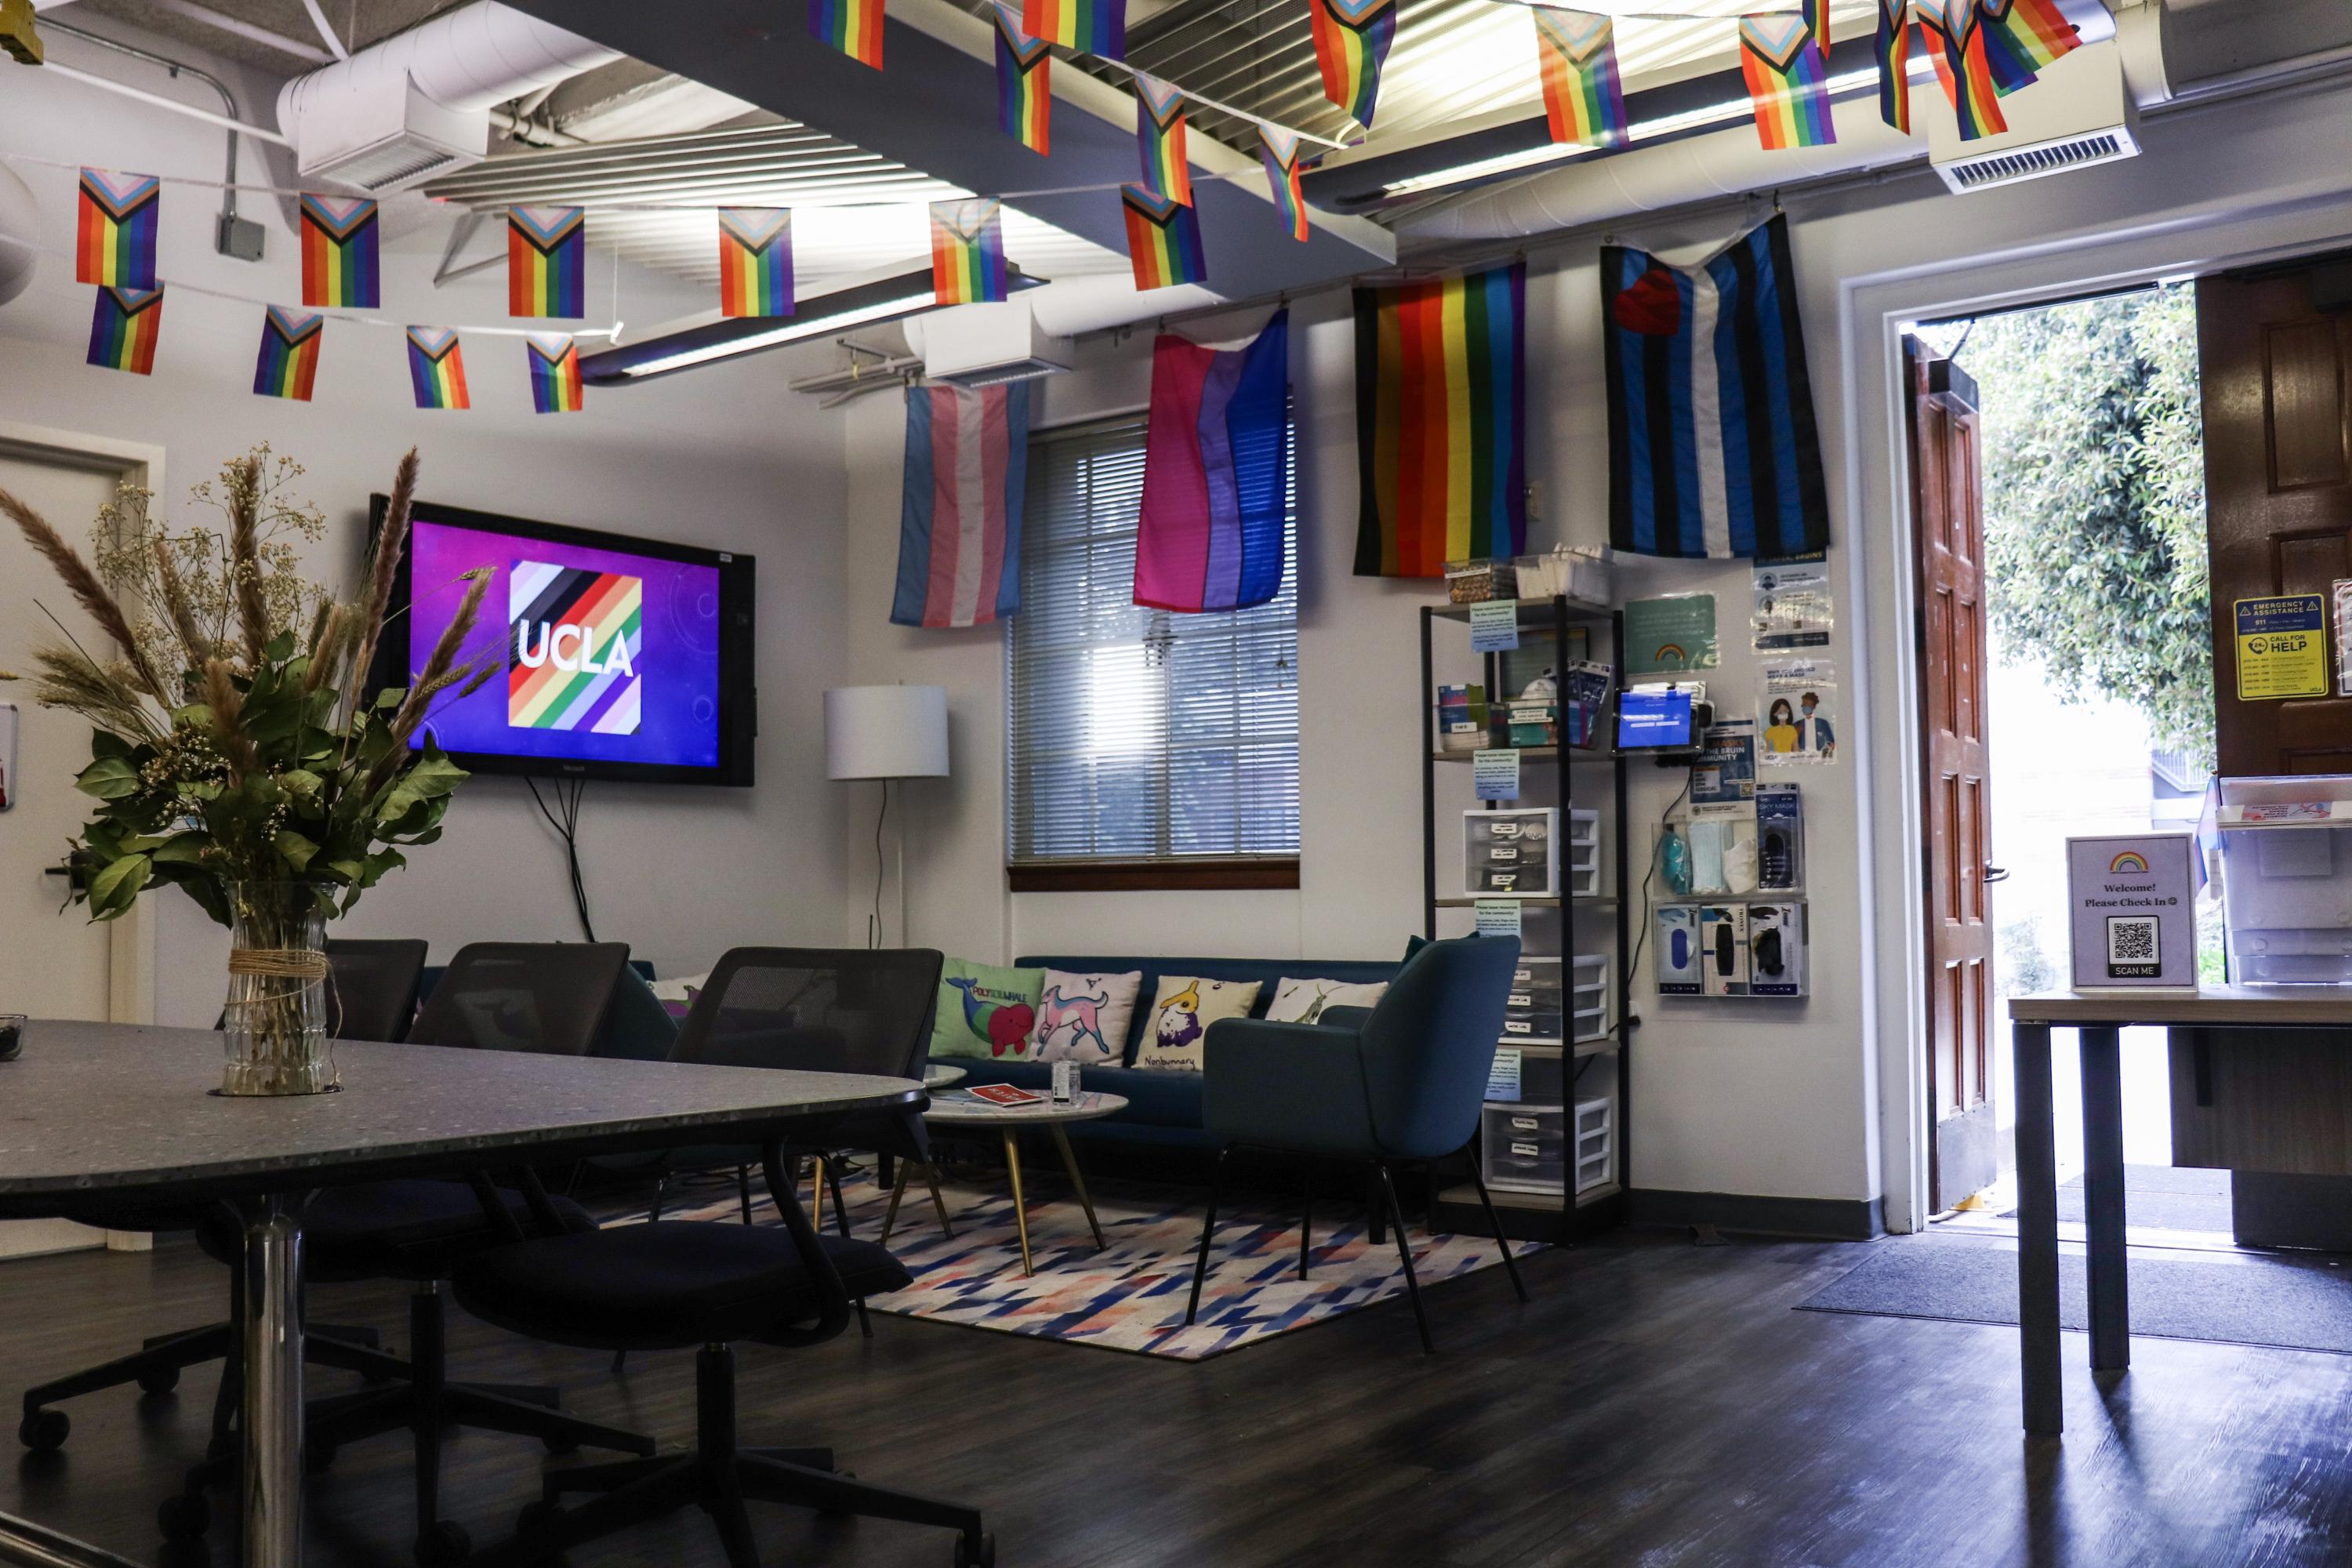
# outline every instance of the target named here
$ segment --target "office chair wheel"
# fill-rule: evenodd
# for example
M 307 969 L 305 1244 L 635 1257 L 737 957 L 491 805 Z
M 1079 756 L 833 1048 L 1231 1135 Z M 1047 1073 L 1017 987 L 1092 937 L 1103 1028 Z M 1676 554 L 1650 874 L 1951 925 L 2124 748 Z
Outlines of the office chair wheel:
M 416 1539 L 414 1547 L 415 1559 L 421 1568 L 449 1568 L 468 1560 L 472 1550 L 470 1536 L 461 1526 L 450 1521 L 437 1521 Z
M 69 1416 L 64 1411 L 52 1409 L 37 1409 L 26 1413 L 22 1419 L 18 1430 L 19 1441 L 27 1448 L 36 1452 L 52 1451 L 63 1447 L 70 1429 Z
M 958 1537 L 954 1552 L 954 1568 L 995 1568 L 995 1548 L 992 1533 L 984 1533 L 979 1536 L 976 1548 L 970 1537 Z
M 211 1506 L 205 1496 L 199 1491 L 167 1496 L 158 1506 L 156 1518 L 159 1531 L 168 1542 L 188 1542 L 202 1539 L 209 1531 L 212 1521 Z
M 136 1376 L 137 1385 L 147 1394 L 161 1395 L 173 1392 L 181 1379 L 181 1369 L 175 1366 L 163 1365 L 146 1368 Z

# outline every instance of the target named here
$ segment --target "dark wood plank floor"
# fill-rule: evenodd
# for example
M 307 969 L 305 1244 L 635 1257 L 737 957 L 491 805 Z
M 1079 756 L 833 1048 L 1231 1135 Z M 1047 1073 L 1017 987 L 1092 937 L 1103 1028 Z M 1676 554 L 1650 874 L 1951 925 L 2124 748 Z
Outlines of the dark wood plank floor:
M 2142 1340 L 2131 1375 L 2103 1395 L 2082 1369 L 2082 1337 L 2068 1335 L 2067 1438 L 2062 1446 L 2021 1437 L 2013 1332 L 1983 1327 L 1795 1312 L 1789 1308 L 1864 1256 L 1855 1246 L 1752 1243 L 1700 1250 L 1665 1235 L 1629 1235 L 1532 1261 L 1533 1305 L 1520 1309 L 1494 1271 L 1431 1292 L 1440 1354 L 1419 1356 L 1402 1304 L 1391 1304 L 1193 1367 L 877 1316 L 877 1336 L 797 1352 L 749 1346 L 742 1354 L 747 1439 L 832 1441 L 862 1476 L 978 1500 L 988 1509 L 1006 1568 L 1313 1564 L 1689 1568 L 1704 1565 L 2260 1568 L 2352 1563 L 2352 1358 Z M 152 1504 L 200 1447 L 213 1374 L 198 1371 L 170 1398 L 118 1392 L 73 1402 L 74 1436 L 63 1456 L 0 1464 L 0 1510 L 26 1513 L 146 1562 L 159 1557 Z M 222 1276 L 190 1247 L 168 1245 L 152 1255 L 89 1253 L 0 1265 L 0 1386 L 9 1391 L 215 1312 Z M 542 1349 L 457 1317 L 452 1357 L 460 1374 L 563 1384 L 575 1409 L 680 1440 L 690 1431 L 690 1356 L 638 1357 L 620 1381 L 593 1355 Z M 406 1564 L 409 1499 L 401 1439 L 351 1447 L 311 1492 L 313 1564 Z M 945 1568 L 950 1545 L 942 1533 L 762 1510 L 762 1549 L 778 1563 Z M 542 1455 L 528 1441 L 469 1433 L 453 1444 L 446 1510 L 488 1541 L 532 1493 Z M 696 1513 L 575 1552 L 574 1563 L 718 1564 L 715 1541 Z M 394 1289 L 322 1289 L 320 1316 L 394 1327 L 404 1320 Z

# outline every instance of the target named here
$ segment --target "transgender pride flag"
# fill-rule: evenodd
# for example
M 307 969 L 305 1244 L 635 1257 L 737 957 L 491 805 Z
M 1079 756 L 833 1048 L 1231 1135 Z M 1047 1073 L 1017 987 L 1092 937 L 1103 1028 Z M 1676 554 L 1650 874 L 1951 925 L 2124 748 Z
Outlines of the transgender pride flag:
M 637 733 L 641 720 L 644 648 L 642 578 L 527 560 L 515 561 L 509 573 L 509 726 L 623 735 Z
M 891 619 L 894 624 L 935 628 L 967 627 L 1011 616 L 1020 609 L 1019 553 L 1030 421 L 1030 384 L 1020 382 L 976 390 L 909 386 L 906 393 L 907 421 L 899 562 Z

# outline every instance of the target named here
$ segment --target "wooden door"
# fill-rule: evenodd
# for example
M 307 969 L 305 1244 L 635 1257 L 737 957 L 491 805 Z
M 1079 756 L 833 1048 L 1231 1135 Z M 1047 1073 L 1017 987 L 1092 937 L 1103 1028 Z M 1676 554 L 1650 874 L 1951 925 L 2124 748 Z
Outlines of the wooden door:
M 1979 452 L 1980 423 L 1974 383 L 1954 362 L 1932 359 L 1916 340 L 1906 340 L 1906 356 L 1911 377 L 1919 676 L 1928 998 L 1927 1026 L 1931 1210 L 1945 1211 L 1998 1179 L 1998 1154 L 1990 1045 L 1995 1026 L 1987 869 L 1990 779 L 1985 729 L 1988 660 Z
M 2240 701 L 2233 605 L 2237 600 L 2288 595 L 2328 595 L 2332 582 L 2352 575 L 2352 313 L 2321 309 L 2314 296 L 2314 273 L 2306 268 L 2236 279 L 2224 275 L 2200 279 L 2198 303 L 2203 395 L 2219 772 L 2225 776 L 2352 772 L 2352 698 L 2325 697 Z

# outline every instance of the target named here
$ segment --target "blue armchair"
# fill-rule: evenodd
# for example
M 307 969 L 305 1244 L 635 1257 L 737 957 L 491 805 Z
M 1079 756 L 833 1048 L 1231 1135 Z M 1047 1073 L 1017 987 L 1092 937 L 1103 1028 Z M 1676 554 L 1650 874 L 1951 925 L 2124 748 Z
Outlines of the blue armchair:
M 1235 1019 L 1213 1023 L 1205 1040 L 1203 1124 L 1220 1147 L 1185 1321 L 1196 1318 L 1229 1153 L 1237 1146 L 1368 1163 L 1397 1240 L 1422 1345 L 1433 1350 L 1391 1173 L 1398 1162 L 1430 1163 L 1465 1155 L 1518 1300 L 1528 1299 L 1469 1144 L 1477 1126 L 1519 949 L 1516 939 L 1473 938 L 1428 942 L 1405 964 L 1375 1008 L 1330 1008 L 1317 1026 Z M 1303 1217 L 1299 1276 L 1307 1278 L 1312 1212 Z M 1377 1238 L 1381 1215 L 1375 1209 L 1372 1229 Z

